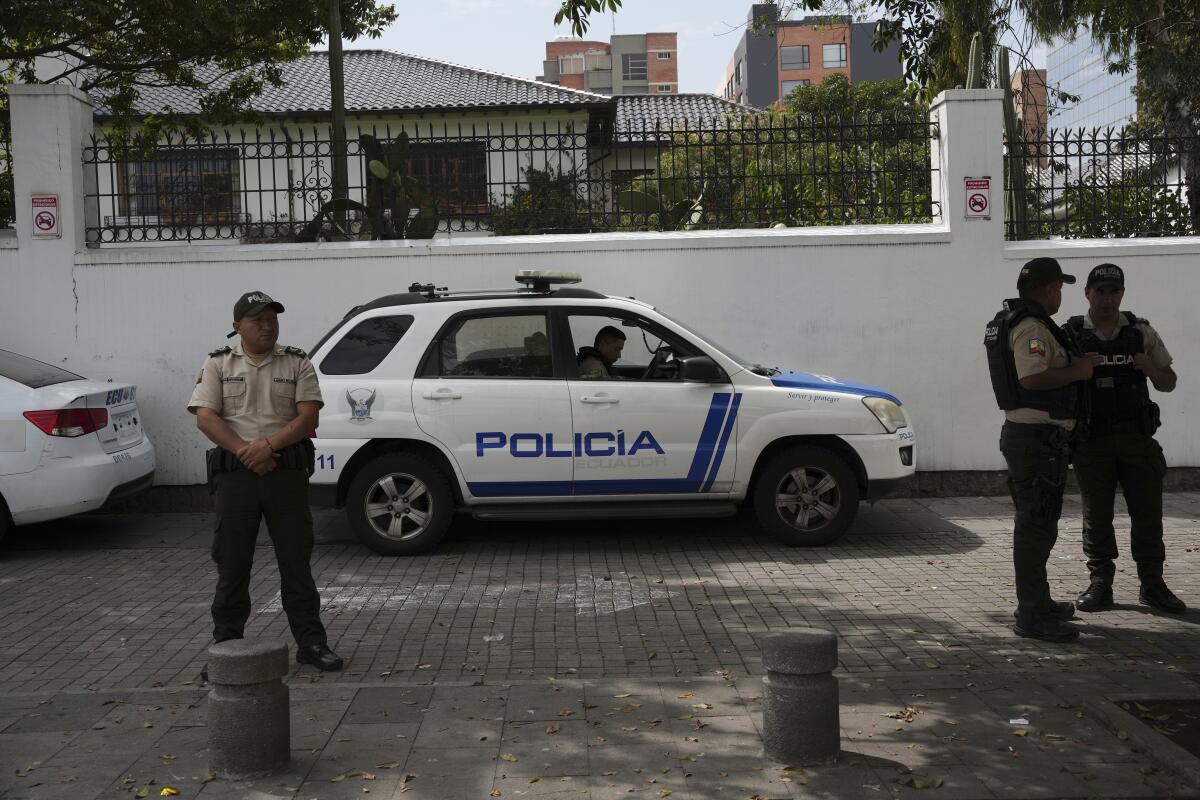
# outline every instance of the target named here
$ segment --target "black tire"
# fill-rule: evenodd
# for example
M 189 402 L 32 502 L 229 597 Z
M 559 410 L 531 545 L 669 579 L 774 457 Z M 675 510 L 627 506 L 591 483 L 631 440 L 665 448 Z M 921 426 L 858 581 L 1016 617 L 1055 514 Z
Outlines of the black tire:
M 352 480 L 346 498 L 347 515 L 354 532 L 363 543 L 376 552 L 385 555 L 413 555 L 430 552 L 438 545 L 449 528 L 454 510 L 453 496 L 447 478 L 439 468 L 421 456 L 407 453 L 395 453 L 380 456 L 367 463 Z
M 789 546 L 817 546 L 829 544 L 839 538 L 851 525 L 858 511 L 860 492 L 853 470 L 842 457 L 827 449 L 811 446 L 794 446 L 774 456 L 761 471 L 754 489 L 753 504 L 760 526 L 772 537 Z
M 0 497 L 0 543 L 2 543 L 11 532 L 14 527 L 9 510 L 2 495 Z

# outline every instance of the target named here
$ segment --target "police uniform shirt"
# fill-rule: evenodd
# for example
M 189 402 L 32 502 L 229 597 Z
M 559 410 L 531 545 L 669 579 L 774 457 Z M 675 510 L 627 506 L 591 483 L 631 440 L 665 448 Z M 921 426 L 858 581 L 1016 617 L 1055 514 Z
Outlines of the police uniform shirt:
M 1069 365 L 1069 355 L 1043 322 L 1033 317 L 1025 317 L 1010 331 L 1009 344 L 1012 350 L 1018 379 L 1041 373 L 1051 368 L 1061 368 Z M 1075 419 L 1053 419 L 1047 411 L 1023 407 L 1005 411 L 1007 421 L 1024 424 L 1052 424 L 1071 431 L 1075 426 Z
M 1140 321 L 1135 324 L 1142 334 L 1144 351 L 1150 358 L 1154 366 L 1159 369 L 1164 369 L 1173 363 L 1172 357 L 1154 328 L 1148 322 Z M 1119 336 L 1121 328 L 1130 324 L 1125 314 L 1121 312 L 1116 326 L 1109 336 L 1097 328 L 1091 319 L 1089 314 L 1084 316 L 1083 323 L 1083 328 L 1090 331 L 1103 341 L 1111 341 Z
M 245 355 L 239 343 L 206 358 L 187 409 L 194 414 L 199 407 L 212 408 L 243 440 L 252 441 L 271 437 L 276 434 L 298 415 L 296 402 L 312 401 L 324 405 L 313 365 L 300 351 L 278 346 L 256 365 Z

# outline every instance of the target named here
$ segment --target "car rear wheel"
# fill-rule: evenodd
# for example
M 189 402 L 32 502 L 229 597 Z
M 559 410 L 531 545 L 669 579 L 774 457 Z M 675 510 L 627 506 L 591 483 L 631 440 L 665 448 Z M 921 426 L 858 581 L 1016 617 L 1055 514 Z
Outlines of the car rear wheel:
M 773 457 L 763 469 L 756 483 L 753 500 L 756 515 L 761 526 L 767 533 L 785 544 L 793 546 L 818 546 L 833 542 L 847 530 L 857 514 L 860 495 L 853 471 L 843 458 L 824 448 L 809 446 L 795 446 Z
M 358 538 L 371 549 L 383 555 L 415 555 L 433 550 L 444 536 L 451 522 L 454 506 L 452 493 L 446 477 L 439 468 L 424 458 L 407 452 L 380 456 L 366 464 L 353 479 L 349 487 L 346 502 L 348 518 Z
M 4 496 L 0 496 L 0 542 L 3 542 L 6 537 L 14 527 L 9 510 L 3 497 Z

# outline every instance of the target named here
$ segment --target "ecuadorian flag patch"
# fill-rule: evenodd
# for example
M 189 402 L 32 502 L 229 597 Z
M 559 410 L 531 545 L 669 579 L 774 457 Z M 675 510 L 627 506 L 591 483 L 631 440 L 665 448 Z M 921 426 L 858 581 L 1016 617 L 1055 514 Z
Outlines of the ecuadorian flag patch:
M 1030 338 L 1028 342 L 1028 351 L 1030 355 L 1039 356 L 1044 356 L 1046 351 L 1043 341 L 1038 338 Z

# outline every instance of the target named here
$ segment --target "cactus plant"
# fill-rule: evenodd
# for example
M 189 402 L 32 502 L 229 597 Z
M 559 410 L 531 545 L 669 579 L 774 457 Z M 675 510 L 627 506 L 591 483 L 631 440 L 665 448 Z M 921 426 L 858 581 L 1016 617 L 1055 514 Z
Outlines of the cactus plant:
M 300 235 L 301 240 L 315 240 L 326 221 L 350 210 L 362 214 L 372 239 L 432 238 L 438 229 L 439 220 L 433 195 L 415 179 L 403 173 L 408 154 L 408 135 L 403 132 L 389 142 L 381 142 L 368 133 L 360 135 L 359 140 L 366 162 L 366 204 L 342 198 L 326 202 Z M 333 225 L 339 235 L 348 238 L 348 233 Z

